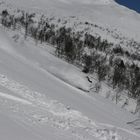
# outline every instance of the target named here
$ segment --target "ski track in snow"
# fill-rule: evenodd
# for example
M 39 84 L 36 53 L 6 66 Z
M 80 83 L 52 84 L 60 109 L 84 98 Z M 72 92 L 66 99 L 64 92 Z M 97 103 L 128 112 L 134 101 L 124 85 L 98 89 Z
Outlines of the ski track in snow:
M 0 92 L 0 97 L 12 100 L 18 102 L 29 105 L 33 104 L 32 103 L 26 100 L 19 98 L 15 96 L 9 95 L 5 93 Z
M 3 93 L 0 92 L 0 97 L 8 99 L 25 104 L 28 104 L 30 107 L 28 109 L 20 106 L 17 107 L 17 103 L 16 106 L 16 110 L 14 105 L 9 109 L 14 109 L 10 111 L 22 114 L 22 116 L 26 119 L 32 124 L 42 125 L 47 124 L 45 125 L 49 124 L 53 127 L 69 131 L 75 136 L 79 139 L 90 140 L 94 138 L 97 138 L 103 140 L 126 140 L 118 134 L 117 130 L 121 130 L 133 135 L 140 137 L 134 133 L 129 131 L 130 130 L 125 130 L 122 128 L 117 128 L 114 126 L 107 124 L 103 124 L 95 122 L 94 122 L 79 112 L 70 108 L 70 107 L 64 105 L 55 100 L 50 99 L 43 95 L 37 92 L 35 92 L 31 90 L 25 86 L 18 83 L 14 81 L 9 79 L 4 75 L 0 75 L 0 85 L 6 88 L 20 96 L 21 98 L 16 97 L 11 95 L 7 95 Z M 25 99 L 20 99 L 23 97 Z M 7 102 L 6 101 L 5 106 Z

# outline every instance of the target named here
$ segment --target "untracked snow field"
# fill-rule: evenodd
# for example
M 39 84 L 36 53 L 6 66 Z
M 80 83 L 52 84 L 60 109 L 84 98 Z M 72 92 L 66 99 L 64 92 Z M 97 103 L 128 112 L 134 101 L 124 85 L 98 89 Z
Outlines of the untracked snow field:
M 81 72 L 78 68 L 58 58 L 53 53 L 53 49 L 48 45 L 47 49 L 37 46 L 29 37 L 29 41 L 25 40 L 21 37 L 17 43 L 13 42 L 7 31 L 0 26 L 0 140 L 140 140 L 139 126 L 135 127 L 127 123 L 137 119 L 135 116 L 96 94 L 91 96 L 87 92 L 91 87 L 90 83 L 86 80 L 86 75 Z M 19 0 L 16 4 L 27 5 L 27 1 Z M 37 3 L 37 0 L 30 0 L 28 5 Z M 104 5 L 109 3 L 111 1 L 104 1 Z M 88 3 L 82 3 L 88 5 L 92 1 L 88 1 Z M 70 1 L 63 1 L 63 3 L 67 3 Z M 16 0 L 11 0 L 11 2 L 16 2 Z M 96 3 L 101 4 L 101 0 Z

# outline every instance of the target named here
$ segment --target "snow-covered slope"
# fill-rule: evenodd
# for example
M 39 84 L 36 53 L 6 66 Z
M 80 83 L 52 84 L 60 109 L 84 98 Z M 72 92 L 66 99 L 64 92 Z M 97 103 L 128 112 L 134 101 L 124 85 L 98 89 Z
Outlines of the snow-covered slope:
M 104 99 L 95 94 L 92 98 L 84 92 L 89 90 L 91 84 L 86 80 L 86 75 L 82 73 L 78 68 L 59 59 L 54 56 L 52 48 L 48 45 L 46 50 L 36 46 L 35 43 L 30 38 L 28 42 L 21 38 L 16 44 L 12 41 L 2 28 L 0 28 L 0 125 L 0 139 L 5 140 L 74 140 L 140 140 L 139 129 L 139 120 L 136 120 L 136 116 L 135 116 Z M 102 27 L 105 27 L 101 30 L 97 29 L 94 33 L 102 34 L 103 37 L 108 37 L 112 41 L 111 34 L 106 33 L 105 29 L 108 28 L 121 34 L 127 38 L 136 38 L 138 41 L 140 36 L 139 27 L 140 16 L 138 14 L 118 5 L 112 0 L 91 0 L 87 1 L 73 0 L 69 1 L 65 0 L 4 0 L 11 3 L 16 7 L 16 6 L 32 10 L 38 12 L 44 12 L 49 15 L 68 19 L 69 17 L 71 19 L 69 24 L 72 24 L 72 20 L 71 16 L 76 16 L 78 21 L 87 21 L 92 23 L 96 23 Z M 133 120 L 137 121 L 133 123 L 127 123 L 133 121 Z M 128 21 L 132 19 L 129 23 L 122 20 Z M 84 91 L 79 90 L 80 89 L 84 90 Z
M 101 98 L 96 95 L 92 98 L 85 93 L 64 82 L 64 78 L 63 80 L 58 79 L 57 77 L 61 78 L 62 77 L 61 73 L 55 73 L 57 68 L 61 71 L 70 69 L 78 74 L 75 75 L 82 78 L 79 70 L 73 66 L 56 58 L 56 57 L 48 52 L 48 51 L 41 48 L 36 48 L 32 43 L 28 44 L 22 40 L 20 44 L 15 44 L 11 40 L 1 28 L 0 30 L 0 102 L 0 106 L 1 114 L 0 121 L 4 124 L 0 126 L 1 133 L 0 138 L 4 140 L 16 140 L 23 139 L 30 140 L 34 139 L 41 140 L 47 139 L 52 140 L 93 140 L 91 139 L 99 140 L 103 139 L 116 140 L 122 140 L 126 139 L 135 140 L 139 140 L 140 137 L 130 125 L 127 125 L 127 122 L 135 120 L 135 116 L 134 116 L 111 103 L 106 100 Z M 67 74 L 71 77 L 76 78 L 71 72 Z M 82 80 L 84 82 L 84 75 Z M 10 126 L 7 129 L 7 125 Z
M 112 0 L 69 0 L 71 1 L 67 0 L 57 0 L 63 3 L 67 3 L 71 4 L 75 3 L 82 4 L 102 4 L 100 5 L 106 4 L 110 4 Z
M 117 34 L 121 36 L 119 37 L 125 37 L 129 39 L 133 39 L 139 41 L 140 41 L 139 37 L 140 35 L 140 28 L 139 24 L 140 20 L 140 15 L 137 13 L 125 7 L 118 4 L 113 0 L 62 0 L 39 0 L 41 1 L 35 0 L 5 0 L 14 5 L 17 5 L 24 8 L 29 8 L 36 11 L 41 11 L 49 15 L 57 17 L 67 17 L 68 20 L 71 16 L 75 16 L 78 18 L 79 22 L 84 21 L 82 22 L 89 21 L 87 22 L 96 24 L 101 27 L 104 28 L 103 31 L 100 29 L 94 29 L 93 27 L 93 33 L 95 33 L 99 34 L 105 38 L 112 40 L 112 36 L 114 36 Z M 106 30 L 110 29 L 109 34 Z M 72 21 L 68 24 L 71 24 L 73 19 L 69 19 Z M 110 34 L 112 33 L 113 35 Z

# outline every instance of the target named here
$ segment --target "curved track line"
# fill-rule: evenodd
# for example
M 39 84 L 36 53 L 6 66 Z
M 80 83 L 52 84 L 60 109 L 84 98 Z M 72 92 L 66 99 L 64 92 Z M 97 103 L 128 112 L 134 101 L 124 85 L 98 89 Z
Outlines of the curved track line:
M 4 93 L 0 92 L 0 97 L 12 100 L 19 102 L 23 104 L 26 104 L 31 105 L 32 103 L 24 99 L 22 99 L 18 97 Z

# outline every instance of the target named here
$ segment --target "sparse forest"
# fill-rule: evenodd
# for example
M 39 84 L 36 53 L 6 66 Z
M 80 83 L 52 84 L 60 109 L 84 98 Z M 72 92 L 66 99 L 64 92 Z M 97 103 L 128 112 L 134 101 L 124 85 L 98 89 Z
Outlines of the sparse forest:
M 134 60 L 140 60 L 139 55 L 134 54 L 124 50 L 120 45 L 115 45 L 111 43 L 106 40 L 104 40 L 100 37 L 94 36 L 88 33 L 79 34 L 79 32 L 75 32 L 70 28 L 66 28 L 65 26 L 57 28 L 55 24 L 50 23 L 43 15 L 38 22 L 34 20 L 37 14 L 33 13 L 30 14 L 19 10 L 17 15 L 13 15 L 7 10 L 3 10 L 1 14 L 1 24 L 5 27 L 14 30 L 18 29 L 20 27 L 25 30 L 24 38 L 31 37 L 37 42 L 44 43 L 46 42 L 52 44 L 56 49 L 56 55 L 59 57 L 64 59 L 70 63 L 82 67 L 82 71 L 86 73 L 96 73 L 98 77 L 99 82 L 103 81 L 107 81 L 113 88 L 117 88 L 128 91 L 128 96 L 137 99 L 140 97 L 140 68 L 137 62 L 136 64 Z M 129 45 L 135 45 L 134 42 L 129 43 Z M 130 60 L 131 58 L 131 64 Z

